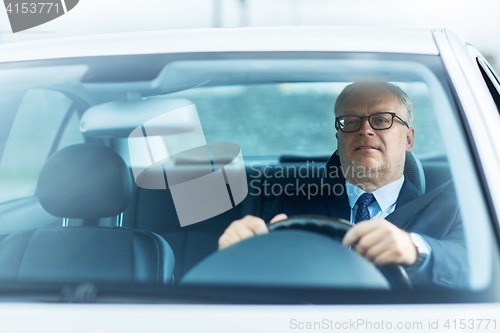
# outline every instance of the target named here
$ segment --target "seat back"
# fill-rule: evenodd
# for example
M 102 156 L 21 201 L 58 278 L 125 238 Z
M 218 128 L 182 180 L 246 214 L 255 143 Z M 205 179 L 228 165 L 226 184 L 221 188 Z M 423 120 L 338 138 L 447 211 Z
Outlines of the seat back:
M 57 227 L 18 231 L 6 237 L 0 245 L 0 278 L 60 281 L 106 281 L 168 283 L 173 279 L 174 257 L 171 248 L 163 238 L 151 232 L 122 228 L 92 227 L 62 227 Z M 67 147 L 56 153 L 47 160 L 40 173 L 38 181 L 37 195 L 42 206 L 48 213 L 65 219 L 70 218 L 93 219 L 120 215 L 128 205 L 132 195 L 132 180 L 128 169 L 121 157 L 109 147 L 93 144 L 82 144 Z

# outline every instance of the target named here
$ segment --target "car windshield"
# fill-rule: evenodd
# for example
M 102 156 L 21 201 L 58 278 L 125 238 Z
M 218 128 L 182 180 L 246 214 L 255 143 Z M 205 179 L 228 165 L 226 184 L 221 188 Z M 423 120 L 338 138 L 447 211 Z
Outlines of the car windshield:
M 475 147 L 440 57 L 408 54 L 301 52 L 275 53 L 242 53 L 168 54 L 79 58 L 1 64 L 0 190 L 0 279 L 5 282 L 3 291 L 43 289 L 51 292 L 69 285 L 91 285 L 102 294 L 127 295 L 117 301 L 133 302 L 145 296 L 166 295 L 164 301 L 293 303 L 300 302 L 337 303 L 487 301 L 498 261 L 481 175 L 481 165 L 475 158 Z M 417 251 L 410 264 L 373 264 L 354 249 L 364 243 L 342 244 L 342 238 L 359 221 L 376 217 L 396 225 L 410 237 Z M 401 168 L 405 173 L 385 183 L 396 187 L 393 202 L 384 203 L 392 195 L 361 188 L 375 195 L 376 206 L 366 206 L 368 215 L 358 220 L 360 170 L 356 168 L 356 156 L 390 156 L 379 169 L 391 175 Z M 219 250 L 219 239 L 232 222 L 249 215 L 263 219 L 273 230 Z M 376 91 L 382 86 L 397 101 L 408 98 L 412 109 L 382 107 L 359 109 L 365 95 L 357 97 L 355 88 Z M 278 213 L 287 213 L 289 220 L 273 225 L 268 222 Z M 355 87 L 336 108 L 336 101 L 347 86 Z M 349 128 L 338 119 L 345 115 L 362 118 L 347 118 Z M 365 121 L 372 113 L 387 115 Z M 392 150 L 404 158 L 392 157 Z

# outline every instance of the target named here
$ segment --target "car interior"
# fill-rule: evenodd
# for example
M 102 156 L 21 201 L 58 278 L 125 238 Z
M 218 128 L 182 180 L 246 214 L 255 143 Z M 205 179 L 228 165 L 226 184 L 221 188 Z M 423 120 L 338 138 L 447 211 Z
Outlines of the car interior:
M 222 118 L 207 118 L 204 106 L 213 103 L 227 103 L 231 106 L 241 102 L 232 97 L 216 96 L 210 101 L 200 93 L 198 97 L 193 92 L 220 87 L 238 87 L 244 85 L 262 85 L 263 90 L 271 90 L 266 84 L 272 84 L 284 91 L 295 83 L 336 82 L 341 87 L 350 82 L 368 77 L 410 84 L 420 80 L 413 71 L 400 71 L 398 63 L 382 68 L 379 62 L 376 67 L 367 60 L 360 66 L 356 60 L 340 59 L 333 68 L 327 58 L 314 61 L 290 59 L 275 60 L 272 55 L 270 60 L 226 59 L 176 60 L 156 56 L 157 62 L 145 63 L 131 57 L 121 57 L 116 60 L 72 59 L 57 65 L 55 61 L 17 65 L 21 68 L 2 69 L 18 80 L 2 93 L 2 102 L 7 112 L 2 115 L 0 180 L 7 190 L 0 199 L 0 279 L 13 280 L 72 281 L 101 281 L 166 284 L 180 283 L 192 268 L 217 251 L 218 239 L 231 222 L 249 214 L 267 219 L 277 193 L 272 190 L 290 183 L 298 186 L 324 183 L 323 171 L 335 149 L 334 142 L 327 151 L 308 151 L 307 147 L 291 151 L 278 145 L 278 153 L 247 155 L 245 147 L 241 147 L 249 194 L 240 203 L 221 213 L 198 223 L 182 226 L 177 213 L 173 196 L 163 172 L 169 168 L 184 171 L 193 179 L 202 174 L 202 163 L 195 158 L 175 158 L 175 148 L 186 138 L 176 136 L 192 134 L 198 123 L 188 119 L 175 124 L 168 122 L 158 126 L 164 135 L 149 138 L 149 152 L 162 151 L 170 155 L 156 171 L 166 184 L 164 188 L 145 188 L 137 185 L 134 168 L 148 169 L 144 166 L 133 165 L 130 133 L 136 128 L 144 130 L 144 123 L 154 117 L 179 108 L 195 104 L 208 142 L 223 141 L 232 142 L 232 137 L 238 130 Z M 416 187 L 425 193 L 452 179 L 446 152 L 426 154 L 423 148 L 420 152 L 407 154 L 405 173 Z M 38 163 L 38 169 L 26 171 L 27 176 L 11 184 L 13 172 Z M 303 134 L 288 133 L 284 141 L 293 147 Z M 301 170 L 309 175 L 306 179 L 279 170 Z M 36 133 L 46 123 L 53 127 L 37 139 Z M 248 133 L 250 146 L 259 149 L 260 141 L 252 143 L 252 137 L 262 132 Z M 149 101 L 161 98 L 161 107 L 153 107 Z M 137 65 L 133 71 L 123 71 L 124 64 Z M 334 128 L 319 124 L 329 133 L 334 137 Z M 44 140 L 48 142 L 46 150 L 36 146 Z M 277 119 L 259 119 L 258 126 Z M 31 179 L 26 188 L 21 186 L 27 178 Z M 374 287 L 387 288 L 384 281 Z M 244 113 L 236 118 L 245 123 Z M 8 161 L 9 156 L 15 156 L 16 163 Z M 209 123 L 221 125 L 210 128 Z M 332 103 L 326 110 L 334 110 Z M 419 110 L 416 104 L 416 119 Z

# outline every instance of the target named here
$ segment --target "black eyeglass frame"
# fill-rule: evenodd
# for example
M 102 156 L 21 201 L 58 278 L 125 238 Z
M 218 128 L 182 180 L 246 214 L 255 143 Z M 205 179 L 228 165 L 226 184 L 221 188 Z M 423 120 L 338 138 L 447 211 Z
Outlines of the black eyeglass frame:
M 385 130 L 389 129 L 393 126 L 395 117 L 400 120 L 403 124 L 410 128 L 409 124 L 399 115 L 397 113 L 389 112 L 378 112 L 380 113 L 375 113 L 369 116 L 364 116 L 348 115 L 340 116 L 335 118 L 335 126 L 336 130 L 339 130 L 345 133 L 349 133 L 356 132 L 360 130 L 363 124 L 363 119 L 367 119 L 370 126 L 373 130 Z M 392 116 L 392 120 L 390 126 L 386 128 L 382 129 L 375 129 L 371 122 L 371 117 L 376 115 L 380 115 L 381 114 L 388 114 Z M 355 117 L 360 118 L 360 123 L 359 127 L 355 130 L 348 131 L 344 131 L 341 126 L 340 123 L 341 118 L 345 118 L 343 117 Z

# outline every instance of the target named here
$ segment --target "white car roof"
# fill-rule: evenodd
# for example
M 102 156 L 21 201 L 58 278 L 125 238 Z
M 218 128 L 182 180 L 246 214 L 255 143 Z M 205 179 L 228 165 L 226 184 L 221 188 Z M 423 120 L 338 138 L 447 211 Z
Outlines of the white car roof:
M 432 30 L 395 29 L 387 28 L 358 27 L 281 27 L 279 28 L 250 28 L 174 30 L 96 35 L 35 41 L 0 45 L 0 62 L 35 60 L 92 56 L 195 52 L 280 51 L 316 51 L 375 52 L 403 53 L 437 55 L 439 52 L 433 37 Z

